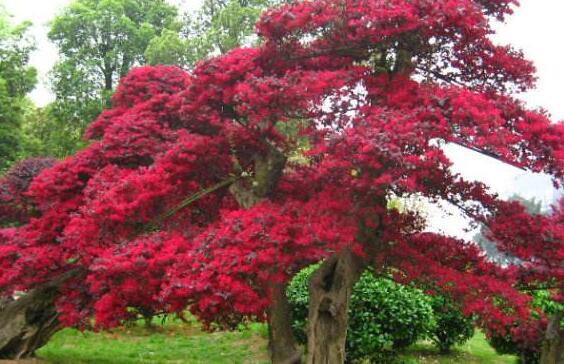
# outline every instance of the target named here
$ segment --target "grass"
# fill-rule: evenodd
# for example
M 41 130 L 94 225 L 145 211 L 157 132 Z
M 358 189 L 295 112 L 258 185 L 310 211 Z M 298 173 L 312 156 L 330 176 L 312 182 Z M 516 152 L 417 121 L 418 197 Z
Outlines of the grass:
M 49 343 L 37 352 L 42 364 L 122 364 L 153 363 L 182 364 L 186 363 L 203 364 L 245 363 L 254 364 L 268 363 L 268 358 L 266 350 L 266 333 L 263 325 L 252 324 L 248 328 L 233 332 L 225 332 L 207 333 L 201 331 L 198 324 L 194 322 L 187 324 L 179 322 L 167 323 L 164 327 L 157 327 L 156 331 L 149 331 L 139 324 L 106 332 L 97 333 L 91 332 L 81 332 L 71 329 L 66 329 L 56 334 Z
M 484 334 L 478 331 L 473 338 L 466 343 L 462 345 L 455 347 L 448 356 L 441 356 L 431 343 L 423 342 L 417 344 L 407 349 L 405 354 L 400 357 L 405 364 L 515 364 L 517 360 L 516 356 L 508 355 L 498 355 L 495 351 L 488 343 L 485 338 Z
M 16 362 L 20 364 L 135 364 L 139 363 L 170 364 L 265 364 L 269 362 L 266 349 L 266 342 L 267 333 L 264 325 L 252 324 L 248 327 L 234 332 L 225 332 L 207 333 L 201 331 L 197 322 L 192 321 L 188 324 L 177 321 L 171 321 L 153 331 L 146 330 L 140 323 L 106 332 L 81 332 L 71 329 L 66 329 L 56 334 L 48 344 L 38 351 L 38 361 Z M 500 356 L 490 347 L 482 333 L 478 332 L 467 344 L 456 347 L 449 356 L 440 356 L 430 342 L 421 342 L 409 348 L 400 357 L 400 363 L 405 364 L 515 364 L 516 358 L 508 355 Z M 2 363 L 17 363 L 7 361 Z

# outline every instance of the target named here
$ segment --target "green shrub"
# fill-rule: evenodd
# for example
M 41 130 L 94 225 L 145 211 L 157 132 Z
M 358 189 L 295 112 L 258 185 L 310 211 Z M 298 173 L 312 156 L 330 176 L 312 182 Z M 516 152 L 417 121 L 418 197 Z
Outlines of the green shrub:
M 429 331 L 433 329 L 434 323 L 432 308 L 430 304 L 430 299 L 417 289 L 405 287 L 385 278 L 375 278 L 370 271 L 366 271 L 361 277 L 353 289 L 349 314 L 349 327 L 346 346 L 348 361 L 368 359 L 378 362 L 384 362 L 384 358 L 389 358 L 392 353 L 388 350 L 382 350 L 391 348 L 399 349 L 407 346 L 426 336 Z M 313 265 L 299 272 L 289 285 L 288 296 L 293 312 L 293 326 L 296 336 L 301 343 L 306 343 L 305 327 L 308 314 L 308 286 L 309 278 L 319 265 Z
M 457 344 L 463 344 L 474 336 L 474 331 L 473 318 L 464 316 L 457 304 L 443 295 L 437 294 L 430 297 L 436 324 L 434 328 L 430 333 L 430 337 L 441 354 L 446 354 L 450 352 L 451 347 Z

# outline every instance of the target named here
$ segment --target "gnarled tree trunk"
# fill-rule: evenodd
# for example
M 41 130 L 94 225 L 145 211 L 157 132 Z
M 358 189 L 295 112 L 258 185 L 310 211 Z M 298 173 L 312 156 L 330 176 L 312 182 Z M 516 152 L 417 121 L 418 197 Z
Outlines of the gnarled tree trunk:
M 307 364 L 334 364 L 345 363 L 345 346 L 348 323 L 348 312 L 353 286 L 359 279 L 367 264 L 359 257 L 353 254 L 348 248 L 340 253 L 326 260 L 312 276 L 309 284 L 310 304 L 309 302 Z
M 559 324 L 564 317 L 564 312 L 560 312 L 551 318 L 548 326 L 542 348 L 540 364 L 564 364 L 564 328 Z
M 299 349 L 291 328 L 292 320 L 290 306 L 286 294 L 286 286 L 281 284 L 276 284 L 271 287 L 272 291 L 273 303 L 268 312 L 269 334 L 269 346 L 272 363 L 279 364 L 300 364 L 302 353 Z
M 44 287 L 34 289 L 17 299 L 7 301 L 0 312 L 0 358 L 11 359 L 18 359 L 33 356 L 35 351 L 47 343 L 51 336 L 61 328 L 54 305 L 54 299 L 57 288 L 52 285 L 48 285 Z
M 29 291 L 19 298 L 3 302 L 3 306 L 0 312 L 0 358 L 19 359 L 33 356 L 36 350 L 46 344 L 53 334 L 62 328 L 60 324 L 54 302 L 60 286 L 69 279 L 81 274 L 79 269 L 72 269 Z

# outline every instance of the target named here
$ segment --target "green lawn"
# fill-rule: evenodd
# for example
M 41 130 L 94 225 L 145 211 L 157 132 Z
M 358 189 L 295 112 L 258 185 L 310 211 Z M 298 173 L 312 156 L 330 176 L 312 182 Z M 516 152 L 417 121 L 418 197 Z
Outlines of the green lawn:
M 196 322 L 186 324 L 179 322 L 171 322 L 153 332 L 148 331 L 141 325 L 117 329 L 110 332 L 95 333 L 91 332 L 82 333 L 71 329 L 64 330 L 55 335 L 48 345 L 38 352 L 39 360 L 32 363 L 41 364 L 133 364 L 140 363 L 195 364 L 200 363 L 205 364 L 268 363 L 268 357 L 266 353 L 266 330 L 263 325 L 255 324 L 241 331 L 208 333 L 202 332 Z M 515 364 L 515 357 L 497 355 L 485 340 L 483 334 L 477 333 L 475 337 L 466 344 L 456 348 L 451 355 L 445 357 L 438 354 L 431 344 L 422 342 L 408 349 L 400 358 L 402 364 Z
M 140 325 L 99 333 L 87 332 L 83 333 L 70 329 L 63 330 L 55 335 L 47 346 L 38 351 L 38 356 L 45 360 L 40 363 L 75 364 L 99 364 L 176 363 L 213 364 L 232 363 L 251 364 L 268 363 L 268 358 L 266 350 L 266 334 L 264 325 L 253 324 L 247 329 L 236 332 L 224 332 L 208 333 L 200 331 L 198 323 L 187 324 L 179 322 L 174 322 L 158 328 L 153 333 Z
M 494 350 L 487 342 L 483 333 L 477 332 L 475 336 L 465 344 L 454 348 L 451 354 L 447 356 L 441 356 L 430 343 L 419 343 L 407 349 L 407 353 L 401 356 L 405 364 L 498 364 L 516 364 L 516 357 L 509 355 L 499 355 Z

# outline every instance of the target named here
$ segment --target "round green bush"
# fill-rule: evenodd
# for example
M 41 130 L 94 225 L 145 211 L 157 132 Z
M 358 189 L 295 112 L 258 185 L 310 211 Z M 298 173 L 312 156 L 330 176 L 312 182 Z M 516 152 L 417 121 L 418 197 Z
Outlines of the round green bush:
M 370 271 L 365 271 L 353 289 L 349 314 L 349 327 L 346 345 L 348 362 L 363 359 L 377 360 L 382 363 L 382 356 L 387 356 L 383 349 L 401 349 L 425 337 L 434 327 L 433 313 L 429 298 L 417 289 L 405 287 L 385 278 L 375 278 Z M 295 276 L 288 288 L 288 298 L 292 307 L 294 332 L 299 341 L 304 344 L 307 340 L 305 330 L 308 313 L 308 283 L 311 275 L 319 265 L 314 265 L 304 269 Z
M 457 304 L 450 299 L 440 294 L 435 295 L 429 296 L 431 301 L 436 324 L 434 328 L 430 333 L 430 337 L 441 354 L 446 354 L 450 352 L 451 347 L 457 344 L 463 344 L 474 336 L 474 323 L 471 317 L 464 316 Z

